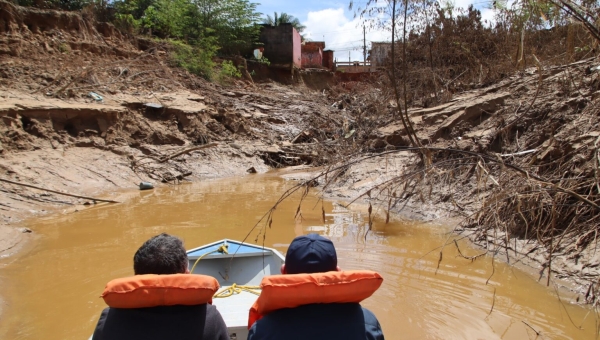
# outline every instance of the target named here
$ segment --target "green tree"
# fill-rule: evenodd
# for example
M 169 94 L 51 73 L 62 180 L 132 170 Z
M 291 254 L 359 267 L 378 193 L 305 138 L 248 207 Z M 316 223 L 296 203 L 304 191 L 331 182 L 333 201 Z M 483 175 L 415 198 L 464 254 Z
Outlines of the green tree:
M 256 12 L 257 4 L 251 3 L 247 0 L 117 0 L 114 4 L 116 10 L 115 23 L 118 27 L 132 33 L 139 30 L 161 38 L 174 38 L 185 41 L 193 45 L 197 45 L 208 38 L 214 38 L 220 54 L 244 54 L 252 48 L 253 43 L 257 40 L 260 28 L 257 24 L 260 20 L 260 13 Z
M 115 9 L 118 15 L 129 15 L 135 20 L 140 20 L 144 16 L 145 10 L 156 2 L 155 0 L 115 0 L 114 5 Z
M 184 68 L 193 73 L 209 79 L 213 79 L 214 56 L 218 54 L 223 55 L 249 54 L 259 34 L 259 27 L 260 13 L 255 12 L 257 4 L 251 3 L 247 0 L 117 0 L 115 7 L 117 11 L 115 18 L 115 23 L 118 27 L 131 33 L 141 32 L 165 39 L 176 39 L 170 41 L 173 46 L 171 58 L 174 65 Z
M 40 8 L 55 9 L 68 10 L 72 11 L 76 10 L 80 10 L 91 3 L 93 3 L 93 0 L 14 0 L 14 3 L 23 6 L 27 6 Z
M 260 28 L 257 24 L 260 19 L 260 13 L 255 12 L 257 4 L 244 0 L 191 0 L 197 10 L 196 10 L 189 28 L 199 36 L 214 36 L 220 45 L 220 54 L 230 55 L 233 54 L 245 54 L 249 52 L 258 37 Z
M 274 26 L 278 26 L 281 24 L 291 24 L 300 34 L 307 26 L 302 25 L 299 20 L 292 15 L 286 13 L 282 13 L 278 16 L 278 12 L 274 12 L 274 16 L 267 15 L 263 20 L 263 24 Z
M 148 30 L 153 34 L 162 38 L 170 38 L 183 39 L 186 35 L 186 31 L 190 21 L 190 15 L 193 10 L 192 6 L 188 0 L 157 0 L 145 10 L 144 15 L 140 20 L 143 28 Z
M 212 80 L 214 73 L 215 64 L 213 58 L 216 53 L 217 49 L 214 38 L 210 38 L 203 39 L 199 45 L 192 46 L 176 41 L 171 42 L 174 50 L 171 54 L 171 61 L 174 66 L 182 67 L 192 73 L 203 77 L 208 80 Z

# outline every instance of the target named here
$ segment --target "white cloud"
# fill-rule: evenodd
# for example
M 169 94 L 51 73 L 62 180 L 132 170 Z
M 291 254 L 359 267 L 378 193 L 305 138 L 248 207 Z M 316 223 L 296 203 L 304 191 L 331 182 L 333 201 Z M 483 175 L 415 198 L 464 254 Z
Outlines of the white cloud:
M 325 41 L 326 45 L 326 49 L 331 49 L 335 51 L 334 56 L 339 61 L 347 61 L 349 53 L 352 61 L 363 61 L 363 35 L 362 20 L 358 18 L 350 19 L 346 16 L 342 7 L 336 9 L 332 8 L 316 11 L 309 12 L 307 16 L 307 21 L 302 23 L 307 27 L 303 33 L 306 38 L 315 41 Z M 366 39 L 367 51 L 370 47 L 370 41 L 383 41 L 392 40 L 388 33 L 381 31 L 366 31 Z
M 469 5 L 473 4 L 475 8 L 480 10 L 483 24 L 485 25 L 490 26 L 495 22 L 495 10 L 491 8 L 492 6 L 493 0 L 477 0 L 479 1 L 471 0 L 438 0 L 441 6 L 445 6 L 445 4 L 449 1 L 453 4 L 455 8 L 461 8 L 466 10 L 469 6 Z M 507 8 L 511 6 L 516 0 L 502 0 L 506 3 Z M 487 25 L 485 22 L 487 19 Z
M 335 50 L 334 57 L 339 61 L 348 61 L 349 57 L 353 61 L 363 61 L 363 20 L 359 18 L 352 18 L 352 13 L 344 11 L 345 6 L 341 6 L 337 8 L 330 8 L 314 11 L 309 11 L 307 15 L 307 20 L 302 24 L 306 26 L 303 34 L 307 39 L 315 41 L 325 41 L 327 49 Z M 474 4 L 481 12 L 482 20 L 487 20 L 489 25 L 494 22 L 494 10 L 489 8 L 490 3 L 472 0 L 450 0 L 453 4 L 455 8 L 460 7 L 466 9 L 470 4 Z M 370 41 L 391 41 L 391 35 L 389 31 L 378 30 L 380 31 L 367 29 L 366 36 L 367 51 L 370 50 Z M 505 0 L 508 7 L 516 0 Z M 438 0 L 442 6 L 446 0 Z
M 457 8 L 461 8 L 466 10 L 469 6 L 471 4 L 475 1 L 471 0 L 456 0 L 454 3 L 455 7 Z
M 495 23 L 495 10 L 491 9 L 483 8 L 485 9 L 480 9 L 481 13 L 482 23 L 483 21 L 484 25 L 490 26 L 493 23 Z M 487 23 L 486 25 L 486 21 L 487 19 Z

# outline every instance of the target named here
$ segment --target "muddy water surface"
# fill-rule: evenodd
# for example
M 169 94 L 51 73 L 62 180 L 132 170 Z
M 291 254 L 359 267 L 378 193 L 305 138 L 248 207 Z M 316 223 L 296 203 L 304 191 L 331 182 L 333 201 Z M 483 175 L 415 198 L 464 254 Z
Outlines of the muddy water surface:
M 366 216 L 363 210 L 348 211 L 336 202 L 325 202 L 326 222 L 321 221 L 321 204 L 311 197 L 302 207 L 303 221 L 293 219 L 298 201 L 297 197 L 282 204 L 276 211 L 272 228 L 267 230 L 265 246 L 277 248 L 284 254 L 290 241 L 297 235 L 316 232 L 331 238 L 337 246 L 340 266 L 344 269 L 372 269 L 380 272 L 385 279 L 382 287 L 362 304 L 376 313 L 387 339 L 537 339 L 595 339 L 594 316 L 584 309 L 558 300 L 553 290 L 538 284 L 531 276 L 500 263 L 492 267 L 490 257 L 483 257 L 474 262 L 459 257 L 453 244 L 444 251 L 443 259 L 436 273 L 439 256 L 437 248 L 447 240 L 447 227 L 395 222 L 385 225 L 377 221 L 365 240 Z M 0 339 L 26 339 L 73 340 L 87 339 L 91 335 L 100 312 L 105 306 L 99 296 L 108 280 L 132 274 L 132 258 L 138 247 L 150 237 L 162 232 L 172 233 L 184 239 L 187 249 L 224 238 L 243 239 L 253 226 L 287 188 L 294 184 L 274 176 L 262 175 L 223 180 L 217 180 L 133 193 L 127 203 L 91 208 L 59 217 L 35 221 L 27 225 L 40 237 L 33 249 L 17 257 L 0 260 L 1 294 L 6 303 L 0 319 Z M 460 242 L 464 254 L 472 256 L 481 252 Z M 257 235 L 253 232 L 248 240 L 253 242 Z M 583 331 L 574 326 L 571 321 L 583 327 Z M 493 269 L 494 274 L 486 285 Z

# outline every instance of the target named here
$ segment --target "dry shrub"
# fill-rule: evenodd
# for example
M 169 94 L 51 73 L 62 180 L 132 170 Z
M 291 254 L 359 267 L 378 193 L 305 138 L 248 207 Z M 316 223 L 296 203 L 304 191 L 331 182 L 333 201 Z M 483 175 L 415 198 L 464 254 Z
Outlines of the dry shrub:
M 555 19 L 552 26 L 541 19 L 524 22 L 515 13 L 505 12 L 497 17 L 497 22 L 492 26 L 482 21 L 480 11 L 471 7 L 465 9 L 454 9 L 451 14 L 436 5 L 435 10 L 429 13 L 428 21 L 416 26 L 407 36 L 406 53 L 407 75 L 405 80 L 402 75 L 403 60 L 401 43 L 396 44 L 396 77 L 399 83 L 406 81 L 408 89 L 408 105 L 428 107 L 449 101 L 454 94 L 491 85 L 529 67 L 536 67 L 535 56 L 539 59 L 554 64 L 571 63 L 597 54 L 596 43 L 581 24 L 569 22 L 563 18 Z M 391 69 L 389 58 L 385 69 Z
M 393 174 L 383 174 L 378 178 L 379 183 L 360 194 L 357 198 L 369 198 L 389 212 L 398 212 L 408 204 L 418 209 L 425 201 L 438 206 L 440 210 L 450 210 L 464 217 L 461 229 L 469 234 L 472 239 L 494 254 L 502 253 L 511 261 L 535 254 L 548 283 L 550 276 L 565 275 L 558 267 L 567 262 L 580 263 L 578 272 L 568 274 L 587 289 L 585 300 L 591 303 L 598 303 L 598 276 L 585 268 L 599 265 L 592 255 L 597 251 L 600 228 L 600 99 L 598 95 L 600 75 L 593 71 L 597 61 L 592 58 L 564 66 L 538 66 L 535 70 L 495 86 L 493 91 L 511 91 L 515 96 L 495 113 L 486 113 L 486 119 L 460 122 L 450 134 L 453 138 L 432 140 L 430 146 L 421 148 L 388 148 L 331 168 L 329 179 L 341 178 L 348 167 L 355 164 L 388 157 L 393 153 L 413 153 L 405 159 L 402 172 Z M 363 107 L 377 107 L 380 121 L 386 122 L 391 113 L 381 102 L 392 97 L 380 89 L 377 98 L 361 95 Z M 472 140 L 463 136 L 470 132 L 484 137 Z M 377 131 L 376 123 L 370 131 Z M 427 130 L 431 126 L 419 126 Z

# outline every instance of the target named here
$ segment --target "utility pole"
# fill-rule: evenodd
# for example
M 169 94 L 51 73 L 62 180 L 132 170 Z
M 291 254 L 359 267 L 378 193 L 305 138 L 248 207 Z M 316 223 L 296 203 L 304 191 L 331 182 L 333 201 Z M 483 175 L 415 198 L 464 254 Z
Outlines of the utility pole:
M 363 66 L 366 66 L 366 29 L 364 25 L 363 26 Z

